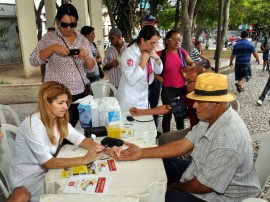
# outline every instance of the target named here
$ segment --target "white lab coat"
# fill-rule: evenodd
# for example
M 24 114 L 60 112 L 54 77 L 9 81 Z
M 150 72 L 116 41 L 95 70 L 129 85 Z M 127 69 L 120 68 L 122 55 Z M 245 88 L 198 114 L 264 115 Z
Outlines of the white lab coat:
M 148 78 L 147 74 L 147 68 L 142 69 L 139 65 L 141 54 L 139 47 L 136 42 L 130 46 L 130 47 L 126 49 L 122 56 L 121 60 L 122 70 L 122 74 L 119 85 L 118 90 L 118 97 L 121 108 L 124 111 L 128 111 L 132 107 L 136 107 L 142 109 L 148 109 L 148 92 L 149 84 L 153 83 L 154 77 L 154 73 L 159 74 L 163 71 L 163 66 L 162 61 L 159 66 L 154 59 L 150 57 L 150 60 L 152 65 L 153 71 Z M 150 80 L 147 82 L 148 79 Z

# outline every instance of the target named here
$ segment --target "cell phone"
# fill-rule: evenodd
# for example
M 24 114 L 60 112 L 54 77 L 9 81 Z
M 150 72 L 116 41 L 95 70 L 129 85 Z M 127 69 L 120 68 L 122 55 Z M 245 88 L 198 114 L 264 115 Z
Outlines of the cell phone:
M 78 49 L 70 49 L 69 52 L 68 56 L 69 55 L 70 56 L 75 55 L 79 55 L 80 54 L 80 50 Z

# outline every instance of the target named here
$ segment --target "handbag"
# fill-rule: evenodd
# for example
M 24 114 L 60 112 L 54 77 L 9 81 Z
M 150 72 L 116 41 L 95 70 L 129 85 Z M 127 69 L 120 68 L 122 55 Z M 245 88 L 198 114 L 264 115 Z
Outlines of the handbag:
M 91 95 L 91 87 L 90 83 L 85 83 L 81 73 L 77 64 L 75 61 L 76 60 L 72 57 L 74 63 L 81 77 L 83 83 L 85 87 L 84 91 L 86 96 L 89 95 Z M 70 50 L 68 46 L 62 36 L 59 35 L 59 36 L 63 41 L 66 47 Z
M 188 107 L 184 99 L 179 96 L 175 98 L 172 101 L 171 105 L 170 105 L 176 121 L 182 119 L 184 119 L 188 117 Z

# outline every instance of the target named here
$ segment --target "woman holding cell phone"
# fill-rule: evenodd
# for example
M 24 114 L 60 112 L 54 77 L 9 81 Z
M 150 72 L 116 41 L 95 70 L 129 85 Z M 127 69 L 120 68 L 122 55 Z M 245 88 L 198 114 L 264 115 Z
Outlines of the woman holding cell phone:
M 30 56 L 30 62 L 32 66 L 39 67 L 47 60 L 45 76 L 44 81 L 56 81 L 68 87 L 71 92 L 73 102 L 86 96 L 85 86 L 90 82 L 86 77 L 85 68 L 92 69 L 95 65 L 95 61 L 92 54 L 90 45 L 87 39 L 80 33 L 75 30 L 79 17 L 76 8 L 71 4 L 66 3 L 60 6 L 57 12 L 55 19 L 58 28 L 55 31 L 46 33 L 38 43 L 37 46 Z M 70 117 L 70 122 L 74 127 L 79 120 L 79 116 L 77 108 L 77 104 L 72 104 L 69 109 Z

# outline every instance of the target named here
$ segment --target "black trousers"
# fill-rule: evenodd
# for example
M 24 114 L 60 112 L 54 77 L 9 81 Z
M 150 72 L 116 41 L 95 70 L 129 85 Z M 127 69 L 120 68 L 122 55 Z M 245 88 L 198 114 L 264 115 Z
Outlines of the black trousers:
M 149 103 L 151 108 L 154 108 L 158 106 L 159 99 L 160 95 L 161 83 L 155 78 L 151 84 L 149 86 Z M 158 126 L 158 115 L 153 115 L 154 119 L 154 121 L 157 128 Z
M 186 87 L 175 88 L 171 87 L 164 87 L 163 85 L 161 93 L 161 97 L 163 105 L 166 105 L 171 104 L 172 101 L 175 97 L 180 96 L 182 97 L 187 91 L 186 92 Z M 163 133 L 169 132 L 170 130 L 170 125 L 172 116 L 172 112 L 166 113 L 168 114 L 163 115 L 162 125 L 163 131 Z M 176 121 L 176 124 L 177 130 L 184 129 L 184 119 L 180 119 Z
M 259 98 L 259 99 L 263 101 L 269 96 L 270 92 L 270 77 L 269 77 L 263 91 Z

